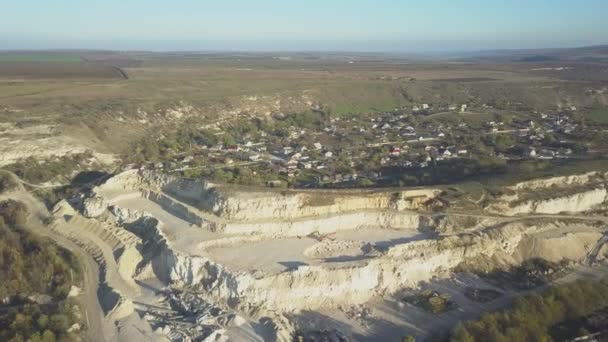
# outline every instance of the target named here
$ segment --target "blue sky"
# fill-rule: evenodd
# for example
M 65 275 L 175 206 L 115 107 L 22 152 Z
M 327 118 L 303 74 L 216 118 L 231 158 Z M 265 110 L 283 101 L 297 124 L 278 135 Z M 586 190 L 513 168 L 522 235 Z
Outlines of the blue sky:
M 80 48 L 178 50 L 316 50 L 403 51 L 410 52 L 577 46 L 608 43 L 608 0 L 314 0 L 63 0 L 0 0 L 0 49 L 41 48 Z

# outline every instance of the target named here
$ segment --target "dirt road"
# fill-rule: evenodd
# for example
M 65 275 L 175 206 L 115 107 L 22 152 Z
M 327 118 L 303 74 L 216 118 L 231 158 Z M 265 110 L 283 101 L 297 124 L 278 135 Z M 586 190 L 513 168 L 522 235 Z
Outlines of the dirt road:
M 84 320 L 87 325 L 87 330 L 85 338 L 88 341 L 111 341 L 111 337 L 109 333 L 114 329 L 108 323 L 104 321 L 104 315 L 98 299 L 97 293 L 99 286 L 99 271 L 97 263 L 81 248 L 69 240 L 58 234 L 54 233 L 47 227 L 42 222 L 50 216 L 44 205 L 30 194 L 23 192 L 18 192 L 0 196 L 0 200 L 12 199 L 24 203 L 28 209 L 30 215 L 27 223 L 25 227 L 37 235 L 48 238 L 69 251 L 74 254 L 81 265 L 83 281 L 82 291 L 80 295 L 76 297 L 84 316 Z

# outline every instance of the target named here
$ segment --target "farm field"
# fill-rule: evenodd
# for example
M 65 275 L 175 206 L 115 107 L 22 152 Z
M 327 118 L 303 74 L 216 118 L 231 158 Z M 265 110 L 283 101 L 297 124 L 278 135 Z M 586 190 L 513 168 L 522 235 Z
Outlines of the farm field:
M 68 62 L 77 63 L 83 61 L 81 57 L 77 54 L 65 53 L 57 53 L 27 52 L 5 52 L 0 54 L 0 63 L 13 62 L 37 62 L 46 63 L 53 62 L 70 63 Z

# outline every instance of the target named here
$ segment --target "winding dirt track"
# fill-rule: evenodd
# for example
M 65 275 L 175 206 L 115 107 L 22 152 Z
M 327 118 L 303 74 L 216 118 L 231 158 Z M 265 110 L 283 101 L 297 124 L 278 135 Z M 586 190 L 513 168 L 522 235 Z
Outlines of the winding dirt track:
M 82 293 L 76 298 L 84 314 L 87 327 L 87 333 L 85 337 L 87 341 L 111 341 L 110 335 L 113 328 L 103 319 L 104 315 L 97 296 L 99 285 L 99 269 L 97 264 L 89 254 L 83 249 L 71 241 L 59 234 L 54 233 L 47 227 L 42 222 L 50 216 L 44 204 L 27 192 L 17 192 L 0 196 L 0 200 L 12 199 L 24 203 L 28 209 L 29 217 L 26 228 L 37 235 L 48 238 L 75 255 L 81 264 L 83 280 L 83 286 Z

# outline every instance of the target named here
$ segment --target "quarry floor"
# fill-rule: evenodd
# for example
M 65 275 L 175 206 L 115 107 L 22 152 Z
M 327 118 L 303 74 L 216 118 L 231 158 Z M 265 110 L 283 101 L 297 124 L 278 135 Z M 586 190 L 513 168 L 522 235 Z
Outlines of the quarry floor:
M 385 250 L 394 245 L 425 238 L 426 236 L 415 229 L 398 229 L 364 228 L 353 230 L 344 230 L 322 237 L 301 236 L 297 237 L 264 236 L 263 234 L 233 235 L 211 232 L 197 227 L 165 210 L 162 206 L 153 201 L 143 197 L 127 196 L 120 196 L 120 199 L 111 202 L 120 207 L 147 212 L 164 223 L 161 228 L 175 249 L 193 255 L 204 255 L 234 271 L 243 271 L 263 275 L 273 274 L 306 265 L 325 265 L 337 267 L 364 261 L 374 256 L 362 252 L 362 247 L 368 244 L 378 250 Z M 200 246 L 203 242 L 207 244 L 213 240 L 211 247 L 204 248 Z

